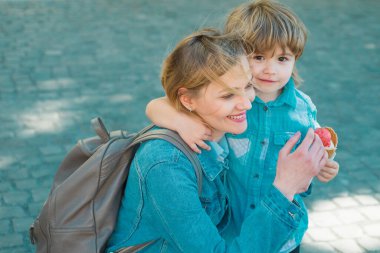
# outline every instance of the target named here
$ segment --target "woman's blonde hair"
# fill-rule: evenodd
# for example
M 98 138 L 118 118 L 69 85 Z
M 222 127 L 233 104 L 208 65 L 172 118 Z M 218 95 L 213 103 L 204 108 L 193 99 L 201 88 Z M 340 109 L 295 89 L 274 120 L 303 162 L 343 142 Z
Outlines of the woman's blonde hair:
M 196 96 L 201 88 L 207 85 L 212 81 L 216 81 L 222 84 L 218 79 L 233 67 L 241 63 L 241 57 L 245 55 L 245 50 L 241 42 L 241 40 L 229 35 L 223 35 L 215 29 L 208 28 L 194 33 L 180 41 L 175 48 L 164 61 L 161 74 L 161 80 L 163 87 L 170 102 L 179 110 L 187 111 L 180 101 L 179 88 L 186 88 L 192 95 Z
M 307 31 L 303 22 L 297 17 L 295 13 L 285 6 L 276 2 L 268 0 L 258 0 L 258 1 L 247 3 L 239 6 L 231 12 L 227 19 L 225 26 L 225 33 L 233 33 L 242 38 L 248 54 L 256 52 L 262 53 L 274 49 L 277 45 L 283 49 L 288 48 L 295 56 L 296 60 L 302 55 L 307 39 Z M 292 75 L 296 85 L 299 85 L 302 81 L 299 76 L 295 67 L 294 68 Z

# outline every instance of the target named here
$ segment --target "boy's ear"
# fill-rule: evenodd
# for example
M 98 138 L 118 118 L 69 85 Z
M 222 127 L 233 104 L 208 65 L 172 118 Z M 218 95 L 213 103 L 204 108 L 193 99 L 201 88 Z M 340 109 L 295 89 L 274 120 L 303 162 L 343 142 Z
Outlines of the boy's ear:
M 193 109 L 193 103 L 191 95 L 188 89 L 186 88 L 180 88 L 178 91 L 178 93 L 179 99 L 181 103 L 187 110 L 192 111 Z

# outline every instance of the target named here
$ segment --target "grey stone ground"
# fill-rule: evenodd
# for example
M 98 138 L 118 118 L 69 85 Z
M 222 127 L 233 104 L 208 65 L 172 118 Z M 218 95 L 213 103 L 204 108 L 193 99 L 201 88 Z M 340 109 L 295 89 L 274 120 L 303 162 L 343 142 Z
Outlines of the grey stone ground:
M 52 1 L 1 0 L 0 8 L 0 127 L 0 252 L 34 252 L 28 241 L 27 229 L 47 196 L 54 172 L 63 156 L 78 138 L 93 135 L 88 120 L 99 114 L 112 129 L 126 128 L 134 131 L 148 122 L 144 115 L 145 104 L 151 99 L 162 95 L 159 79 L 160 64 L 165 55 L 181 37 L 204 25 L 221 25 L 227 12 L 241 2 L 237 0 L 184 0 L 140 1 L 125 0 L 113 1 L 99 0 Z M 303 245 L 303 252 L 380 252 L 380 85 L 379 81 L 380 75 L 380 0 L 318 0 L 284 0 L 302 17 L 310 32 L 310 38 L 304 55 L 299 63 L 299 69 L 306 82 L 302 89 L 310 95 L 319 108 L 319 119 L 323 124 L 333 126 L 340 134 L 340 148 L 336 159 L 341 163 L 341 172 L 337 179 L 328 184 L 316 184 L 313 194 L 307 201 L 310 212 L 310 226 Z

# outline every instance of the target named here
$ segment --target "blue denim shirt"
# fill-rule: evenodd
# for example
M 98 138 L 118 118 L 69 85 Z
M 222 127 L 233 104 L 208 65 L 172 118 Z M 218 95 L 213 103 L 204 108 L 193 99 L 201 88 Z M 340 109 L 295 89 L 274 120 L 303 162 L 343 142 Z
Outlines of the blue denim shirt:
M 242 233 L 227 244 L 220 234 L 230 221 L 229 203 L 226 191 L 225 176 L 228 170 L 228 162 L 224 157 L 228 154 L 215 143 L 210 143 L 212 151 L 203 151 L 198 156 L 203 168 L 203 183 L 201 196 L 198 195 L 196 175 L 190 162 L 182 152 L 166 141 L 160 140 L 153 140 L 144 143 L 140 146 L 132 162 L 129 175 L 121 205 L 115 230 L 109 239 L 107 252 L 112 252 L 123 247 L 134 245 L 157 239 L 156 242 L 141 251 L 150 253 L 199 252 L 205 253 L 212 252 L 272 252 L 279 249 L 299 225 L 303 212 L 295 205 L 289 202 L 280 192 L 273 188 L 264 199 L 262 208 L 252 209 L 243 223 Z
M 292 78 L 286 85 L 282 93 L 276 100 L 266 103 L 257 97 L 252 105 L 252 109 L 247 112 L 248 126 L 247 131 L 239 135 L 227 135 L 231 151 L 231 166 L 229 179 L 229 186 L 231 199 L 230 202 L 233 210 L 232 224 L 238 232 L 246 216 L 250 205 L 257 205 L 263 198 L 271 187 L 275 177 L 277 160 L 279 151 L 289 139 L 292 136 L 299 130 L 302 134 L 302 139 L 306 134 L 308 129 L 320 126 L 316 121 L 316 108 L 308 96 L 295 88 Z M 308 221 L 306 208 L 301 197 L 297 194 L 295 199 L 300 205 L 305 214 L 298 229 L 280 252 L 288 252 L 299 245 L 307 228 Z

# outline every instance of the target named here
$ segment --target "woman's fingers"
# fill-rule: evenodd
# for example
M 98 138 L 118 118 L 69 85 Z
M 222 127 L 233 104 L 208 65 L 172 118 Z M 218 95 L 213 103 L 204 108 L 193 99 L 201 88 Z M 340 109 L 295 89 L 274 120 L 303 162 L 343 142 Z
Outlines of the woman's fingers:
M 297 149 L 299 151 L 304 152 L 308 152 L 310 148 L 310 147 L 314 141 L 315 136 L 314 135 L 314 130 L 310 128 L 307 133 L 304 139 Z
M 300 137 L 300 132 L 298 132 L 290 138 L 286 143 L 282 149 L 280 150 L 279 155 L 279 156 L 284 157 L 290 154 L 291 151 L 298 141 Z

